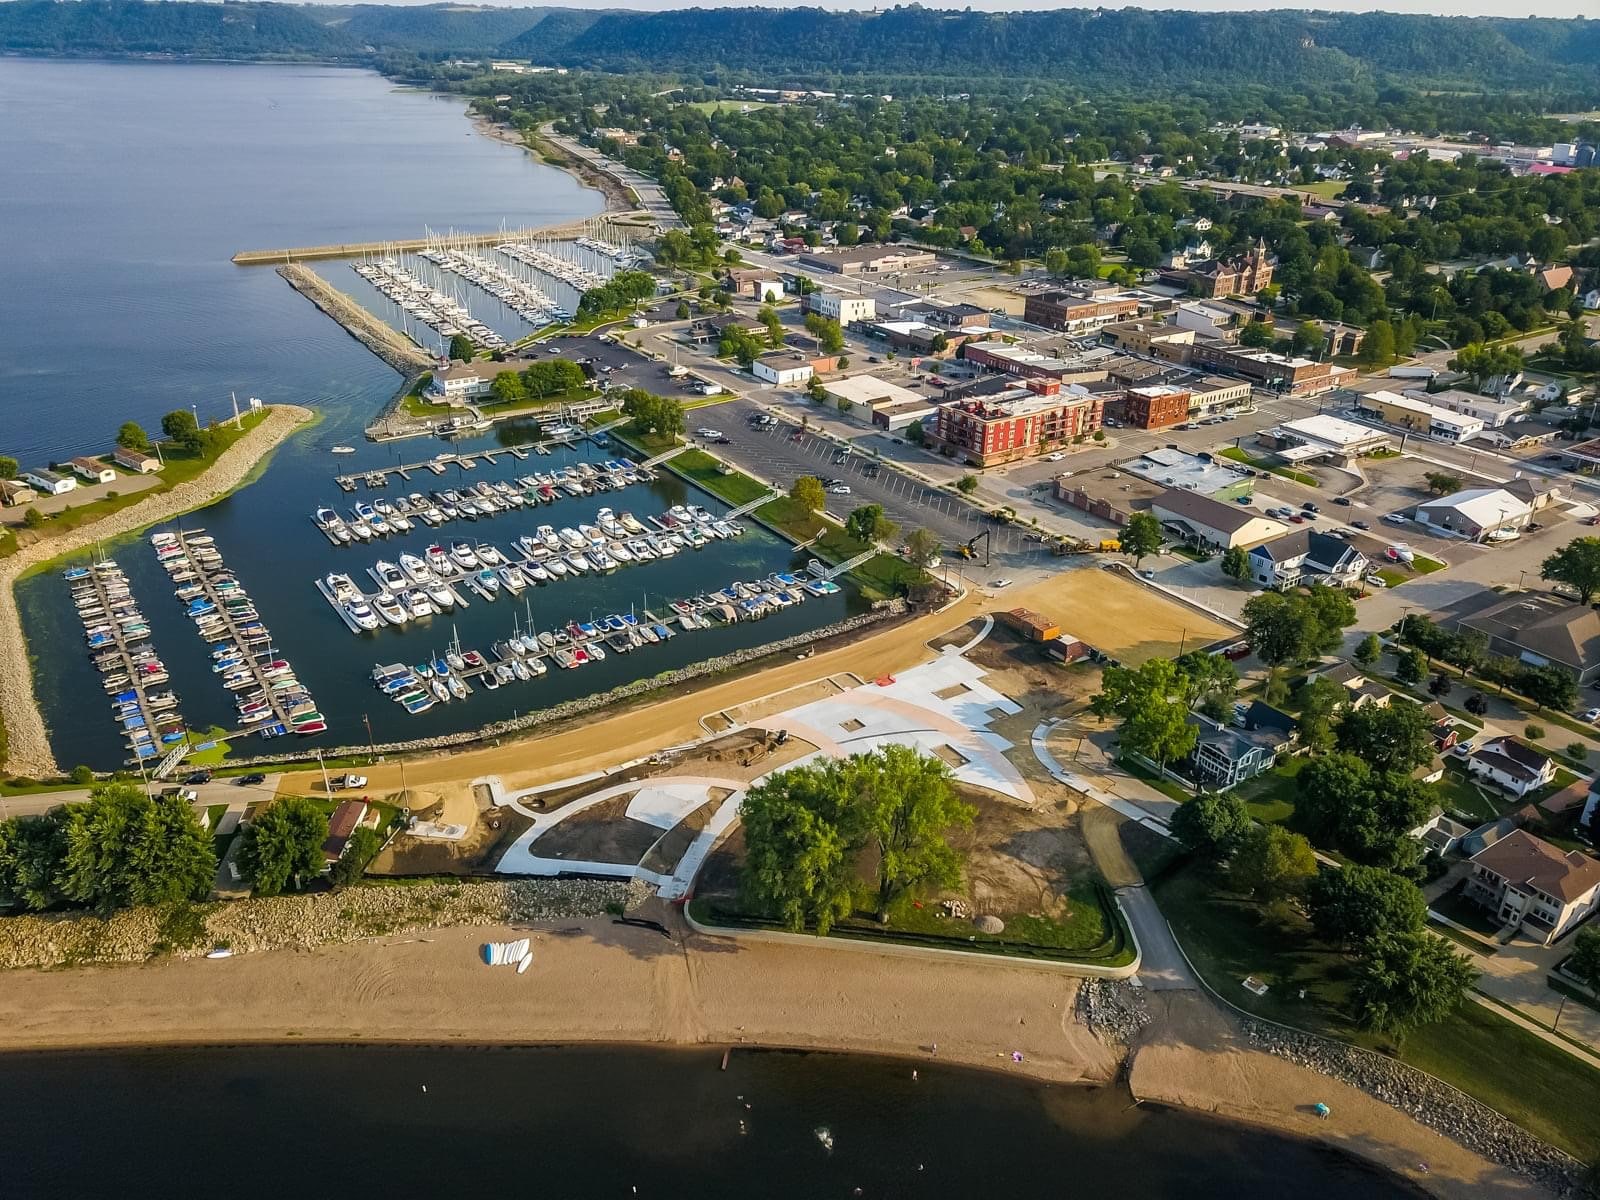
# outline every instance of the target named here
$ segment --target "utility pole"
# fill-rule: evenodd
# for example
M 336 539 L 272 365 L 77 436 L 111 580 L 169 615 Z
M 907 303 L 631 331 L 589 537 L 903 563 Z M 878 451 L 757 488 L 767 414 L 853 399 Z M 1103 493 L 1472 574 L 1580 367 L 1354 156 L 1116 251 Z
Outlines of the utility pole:
M 330 783 L 325 764 L 323 755 L 323 751 L 319 748 L 317 751 L 317 758 L 323 779 L 325 794 L 331 795 L 333 790 Z

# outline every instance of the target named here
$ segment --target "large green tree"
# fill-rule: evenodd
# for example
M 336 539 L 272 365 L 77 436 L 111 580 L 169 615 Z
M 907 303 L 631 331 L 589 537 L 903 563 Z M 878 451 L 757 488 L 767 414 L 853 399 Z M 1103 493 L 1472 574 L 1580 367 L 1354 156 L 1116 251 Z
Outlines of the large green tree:
M 1579 930 L 1572 944 L 1572 952 L 1564 968 L 1600 996 L 1600 927 L 1591 925 Z
M 1239 842 L 1229 866 L 1230 875 L 1238 889 L 1268 901 L 1288 899 L 1304 892 L 1317 870 L 1315 855 L 1306 837 L 1275 824 L 1257 824 Z
M 1309 763 L 1297 777 L 1296 821 L 1319 845 L 1341 852 L 1354 861 L 1394 869 L 1411 869 L 1419 856 L 1419 845 L 1407 834 L 1426 820 L 1435 807 L 1431 789 L 1403 774 L 1375 772 L 1362 757 L 1341 750 Z
M 1169 823 L 1172 834 L 1185 848 L 1214 861 L 1223 859 L 1232 853 L 1247 835 L 1252 827 L 1252 820 L 1243 800 L 1232 791 L 1216 793 L 1204 793 L 1181 805 L 1173 814 Z
M 1120 741 L 1123 749 L 1163 764 L 1182 758 L 1193 749 L 1199 730 L 1188 721 L 1189 680 L 1172 660 L 1149 659 L 1138 668 L 1108 667 L 1102 673 L 1101 692 L 1091 699 L 1090 710 L 1102 718 L 1114 715 L 1121 719 Z
M 1589 605 L 1600 591 L 1600 537 L 1577 537 L 1545 558 L 1541 566 L 1541 578 L 1562 582 L 1576 590 L 1580 604 Z
M 1122 552 L 1132 558 L 1137 568 L 1143 558 L 1160 550 L 1163 540 L 1163 532 L 1159 521 L 1152 513 L 1140 511 L 1132 514 L 1119 535 Z
M 790 498 L 808 512 L 819 512 L 826 506 L 827 494 L 820 480 L 812 476 L 804 475 L 796 478 L 790 488 Z
M 1476 978 L 1477 969 L 1442 938 L 1424 931 L 1380 934 L 1365 942 L 1357 966 L 1351 995 L 1356 1017 L 1363 1026 L 1401 1038 L 1412 1028 L 1444 1019 L 1458 1007 Z
M 347 841 L 341 856 L 329 869 L 330 878 L 336 885 L 347 886 L 358 882 L 372 861 L 382 849 L 384 844 L 384 836 L 370 826 L 362 825 L 353 832 Z
M 168 412 L 162 419 L 163 434 L 176 445 L 192 453 L 198 452 L 203 446 L 203 434 L 194 413 L 186 408 Z
M 1272 667 L 1307 661 L 1335 650 L 1340 643 L 1343 629 L 1356 621 L 1353 603 L 1342 591 L 1318 584 L 1303 592 L 1287 593 L 1268 591 L 1247 600 L 1242 613 L 1248 638 L 1257 656 Z
M 52 814 L 22 816 L 0 823 L 0 900 L 31 910 L 40 910 L 52 907 L 62 901 L 60 882 L 66 846 L 60 821 Z
M 1387 705 L 1369 704 L 1346 712 L 1339 722 L 1336 733 L 1338 748 L 1361 758 L 1376 771 L 1405 773 L 1432 760 L 1434 753 L 1428 718 L 1421 705 L 1397 696 Z
M 127 421 L 121 425 L 115 439 L 117 446 L 126 449 L 138 451 L 145 451 L 149 449 L 149 438 L 145 431 L 137 422 Z
M 323 846 L 329 835 L 328 820 L 322 809 L 309 799 L 291 796 L 277 799 L 254 816 L 244 827 L 238 861 L 244 880 L 260 895 L 275 895 L 301 887 L 325 868 L 326 862 Z
M 137 784 L 113 783 L 95 789 L 87 802 L 57 809 L 64 849 L 58 889 L 67 900 L 105 912 L 137 904 L 153 904 L 205 898 L 213 887 L 216 863 L 209 838 L 201 828 L 191 805 L 174 795 L 152 800 Z
M 845 528 L 847 533 L 858 541 L 869 544 L 892 539 L 898 530 L 898 525 L 886 517 L 882 506 L 874 503 L 858 506 L 846 517 Z
M 923 888 L 951 887 L 960 881 L 962 857 L 946 840 L 952 830 L 971 825 L 976 811 L 958 798 L 951 783 L 950 768 L 941 760 L 906 746 L 892 744 L 873 754 L 853 757 L 845 765 L 858 804 L 864 809 L 868 841 L 877 858 L 876 913 L 885 920 L 894 904 L 904 896 Z
M 463 362 L 470 362 L 474 359 L 476 351 L 476 345 L 470 337 L 464 334 L 458 333 L 451 336 L 448 346 L 447 355 L 451 360 Z
M 1422 893 L 1412 881 L 1381 868 L 1353 864 L 1340 869 L 1324 869 L 1311 884 L 1307 898 L 1311 920 L 1319 935 L 1332 942 L 1349 945 L 1378 934 L 1417 932 L 1424 927 L 1428 907 Z

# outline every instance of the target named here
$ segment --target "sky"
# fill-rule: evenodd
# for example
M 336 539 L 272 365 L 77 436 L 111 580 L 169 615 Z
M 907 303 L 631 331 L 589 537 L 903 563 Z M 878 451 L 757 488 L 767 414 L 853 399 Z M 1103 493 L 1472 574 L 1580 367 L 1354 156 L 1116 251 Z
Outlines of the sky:
M 1117 0 L 1107 8 L 1134 7 L 1154 9 L 1204 11 L 1261 11 L 1277 9 L 1305 9 L 1435 14 L 1448 16 L 1557 17 L 1587 17 L 1600 19 L 1600 0 L 1494 0 L 1321 0 L 1313 4 L 1293 4 L 1278 0 L 1140 0 L 1135 4 Z M 1043 0 L 919 0 L 926 7 L 1001 11 L 1091 7 L 1083 2 L 1055 3 Z M 763 4 L 761 0 L 638 0 L 604 3 L 600 7 L 647 11 L 659 11 L 691 7 L 710 8 L 733 7 L 791 7 L 795 4 Z M 889 6 L 895 0 L 885 0 L 877 5 L 846 0 L 805 0 L 810 6 L 834 9 L 866 9 Z M 541 7 L 537 0 L 475 0 L 480 4 L 514 7 Z M 553 6 L 583 7 L 582 0 L 549 0 Z M 436 0 L 377 0 L 389 4 L 431 3 Z

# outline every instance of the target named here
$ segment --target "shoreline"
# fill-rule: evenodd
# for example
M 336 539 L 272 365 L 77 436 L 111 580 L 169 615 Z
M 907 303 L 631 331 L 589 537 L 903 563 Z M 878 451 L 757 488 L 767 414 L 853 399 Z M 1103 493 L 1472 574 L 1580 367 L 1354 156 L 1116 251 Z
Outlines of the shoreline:
M 1114 1087 L 1128 1050 L 1098 1039 L 1075 1015 L 1077 981 L 991 962 L 914 962 L 877 954 L 830 955 L 827 947 L 752 945 L 684 931 L 670 941 L 652 931 L 593 919 L 528 925 L 451 927 L 302 950 L 272 950 L 223 960 L 165 959 L 137 966 L 12 971 L 0 996 L 0 1053 L 92 1053 L 101 1051 L 221 1048 L 249 1045 L 416 1046 L 479 1049 L 595 1045 L 820 1052 L 955 1065 L 1047 1083 Z M 1130 1091 L 1133 1097 L 1320 1144 L 1377 1166 L 1443 1200 L 1495 1194 L 1539 1199 L 1550 1194 L 1418 1124 L 1409 1116 L 1351 1087 L 1245 1045 L 1226 1019 L 1197 993 L 1174 994 L 1131 1051 Z M 529 935 L 536 957 L 528 978 L 483 967 L 474 953 L 480 941 Z M 1334 1119 L 1321 1122 L 1308 1109 L 1318 1099 L 1333 1105 Z
M 4 767 L 8 773 L 38 779 L 58 776 L 63 772 L 55 757 L 34 689 L 33 660 L 26 643 L 15 587 L 22 578 L 103 541 L 135 534 L 144 529 L 208 505 L 253 481 L 257 471 L 289 436 L 318 417 L 312 410 L 296 405 L 271 405 L 265 419 L 231 446 L 201 475 L 57 538 L 43 539 L 0 561 L 0 711 L 7 737 Z
M 600 214 L 635 211 L 638 206 L 626 187 L 615 179 L 587 163 L 574 160 L 546 141 L 535 132 L 526 136 L 515 129 L 473 110 L 469 102 L 464 113 L 475 130 L 484 137 L 518 148 L 531 155 L 540 163 L 565 172 L 584 186 L 601 193 L 604 205 Z M 455 95 L 455 93 L 436 93 L 442 95 Z

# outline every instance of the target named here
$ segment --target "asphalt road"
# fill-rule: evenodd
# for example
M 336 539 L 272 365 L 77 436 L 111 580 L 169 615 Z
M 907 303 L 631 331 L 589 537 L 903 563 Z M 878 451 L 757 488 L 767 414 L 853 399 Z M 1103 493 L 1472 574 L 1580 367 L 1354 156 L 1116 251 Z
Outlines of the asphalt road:
M 991 567 L 994 572 L 1045 562 L 1049 551 L 1019 528 L 994 524 L 965 502 L 887 467 L 875 470 L 871 458 L 855 452 L 842 458 L 839 443 L 781 421 L 776 427 L 758 428 L 752 421 L 765 411 L 753 401 L 743 398 L 689 413 L 691 437 L 697 428 L 714 428 L 729 440 L 712 448 L 719 454 L 785 490 L 801 475 L 840 480 L 851 489 L 850 495 L 829 496 L 829 510 L 840 517 L 862 504 L 878 503 L 904 533 L 920 527 L 936 534 L 947 552 L 985 531 L 991 531 Z

